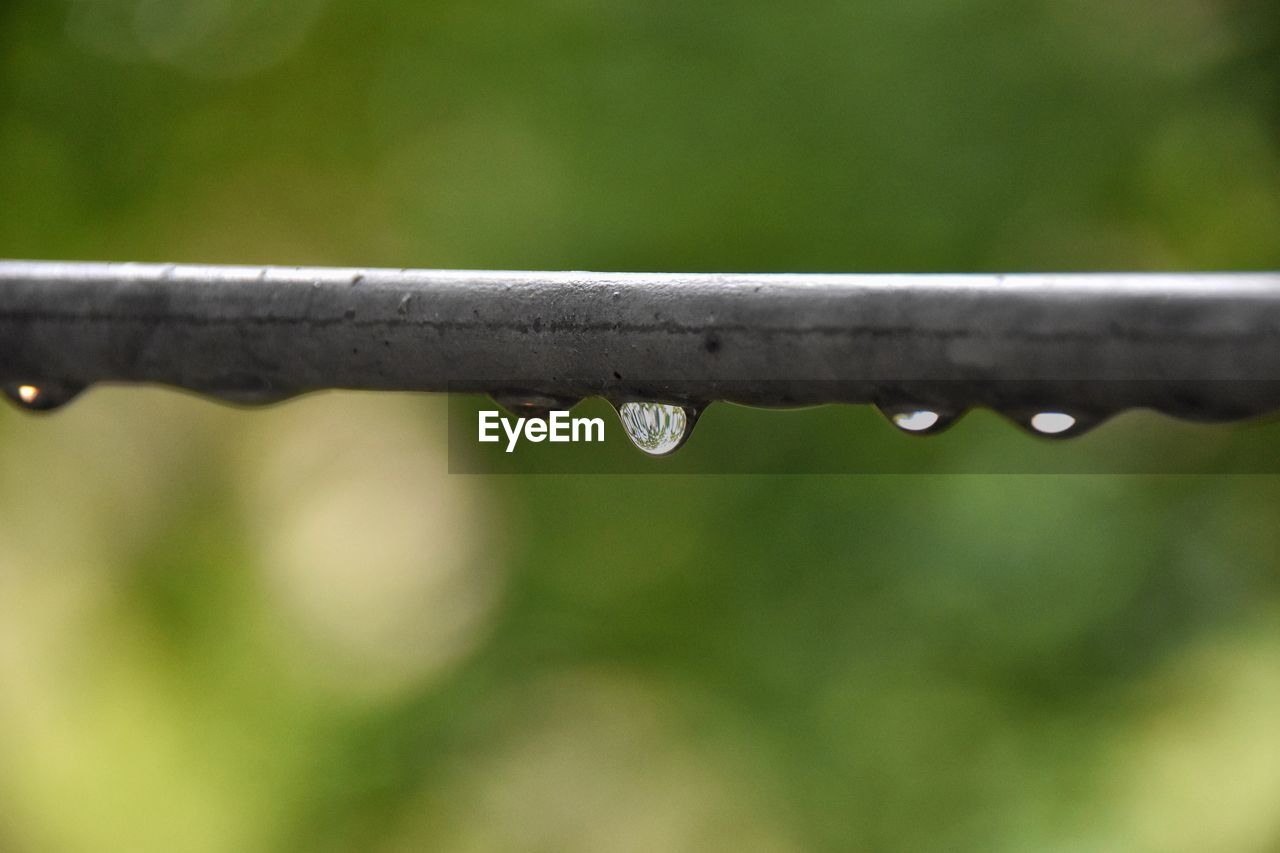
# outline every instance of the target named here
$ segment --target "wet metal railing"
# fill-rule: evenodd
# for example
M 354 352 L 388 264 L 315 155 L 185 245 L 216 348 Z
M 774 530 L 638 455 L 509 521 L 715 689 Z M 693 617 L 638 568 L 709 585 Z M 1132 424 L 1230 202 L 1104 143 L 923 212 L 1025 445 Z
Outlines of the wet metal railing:
M 28 409 L 52 409 L 91 384 L 109 382 L 160 382 L 239 402 L 268 402 L 324 388 L 481 392 L 530 411 L 561 406 L 595 394 L 620 404 L 652 401 L 685 410 L 690 428 L 702 406 L 718 399 L 769 407 L 843 402 L 878 404 L 905 431 L 934 432 L 971 406 L 992 407 L 1045 434 L 1072 434 L 1122 409 L 1143 405 L 1186 418 L 1223 421 L 1280 409 L 1280 274 L 757 275 L 403 270 L 4 261 L 0 263 L 0 382 L 15 402 Z

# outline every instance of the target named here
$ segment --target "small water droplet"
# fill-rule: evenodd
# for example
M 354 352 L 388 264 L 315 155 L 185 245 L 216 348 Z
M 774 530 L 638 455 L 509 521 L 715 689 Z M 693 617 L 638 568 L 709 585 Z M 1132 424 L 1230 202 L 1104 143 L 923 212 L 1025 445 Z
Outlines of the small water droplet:
M 4 391 L 11 401 L 25 410 L 37 412 L 52 411 L 66 404 L 81 392 L 82 388 L 61 383 L 21 383 L 5 386 Z
M 1076 426 L 1077 420 L 1074 416 L 1061 412 L 1044 411 L 1034 414 L 1030 419 L 1030 425 L 1033 430 L 1043 435 L 1055 436 L 1069 432 Z
M 939 413 L 931 410 L 918 410 L 909 412 L 900 412 L 893 415 L 892 420 L 897 427 L 908 432 L 924 432 L 933 428 L 940 419 Z
M 254 407 L 274 405 L 291 399 L 303 393 L 299 391 L 289 391 L 274 389 L 257 389 L 251 390 L 237 389 L 235 390 L 212 390 L 203 392 L 219 401 L 237 406 L 250 406 Z
M 905 433 L 917 435 L 929 435 L 939 433 L 950 427 L 960 416 L 954 412 L 925 408 L 904 406 L 887 409 L 881 406 L 881 411 L 897 428 Z
M 662 456 L 670 454 L 682 446 L 691 434 L 701 410 L 682 406 L 652 402 L 628 402 L 617 406 L 618 415 L 628 437 L 637 448 L 651 456 Z
M 574 398 L 568 398 L 534 394 L 494 394 L 491 399 L 512 414 L 521 417 L 545 420 L 549 417 L 551 411 L 569 411 L 581 400 Z

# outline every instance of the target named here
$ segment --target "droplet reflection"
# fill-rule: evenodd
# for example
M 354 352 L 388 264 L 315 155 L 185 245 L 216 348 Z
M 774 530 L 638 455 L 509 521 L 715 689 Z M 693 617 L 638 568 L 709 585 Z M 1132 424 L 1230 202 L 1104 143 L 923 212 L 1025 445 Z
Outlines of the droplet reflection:
M 20 385 L 16 391 L 21 402 L 29 405 L 34 404 L 39 396 L 40 391 L 38 387 L 33 385 Z
M 682 445 L 691 433 L 693 421 L 688 410 L 681 406 L 651 402 L 631 402 L 620 405 L 617 410 L 620 420 L 629 438 L 636 447 L 649 455 L 660 456 L 672 453 Z

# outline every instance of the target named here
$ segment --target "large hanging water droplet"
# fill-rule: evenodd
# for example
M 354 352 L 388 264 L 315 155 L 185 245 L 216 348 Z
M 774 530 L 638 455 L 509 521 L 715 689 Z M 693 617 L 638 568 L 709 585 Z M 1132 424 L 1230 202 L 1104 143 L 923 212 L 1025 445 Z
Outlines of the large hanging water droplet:
M 650 455 L 663 456 L 674 452 L 687 440 L 701 411 L 683 406 L 649 402 L 627 402 L 617 407 L 618 415 L 628 437 L 637 448 Z
M 81 387 L 58 383 L 31 383 L 6 384 L 3 390 L 12 402 L 24 410 L 36 412 L 45 412 L 57 409 L 69 402 L 83 390 Z

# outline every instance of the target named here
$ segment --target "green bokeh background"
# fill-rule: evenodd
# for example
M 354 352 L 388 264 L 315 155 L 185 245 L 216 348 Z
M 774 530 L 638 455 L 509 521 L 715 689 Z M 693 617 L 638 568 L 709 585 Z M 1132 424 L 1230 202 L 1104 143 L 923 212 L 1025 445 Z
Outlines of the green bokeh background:
M 1280 849 L 1280 486 L 1273 477 L 823 476 L 450 476 L 445 401 L 412 395 L 321 394 L 262 411 L 237 410 L 167 390 L 100 388 L 49 418 L 0 411 L 0 851 L 637 851 L 670 850 L 1274 851 Z M 586 0 L 487 3 L 327 0 L 10 0 L 0 5 L 0 257 L 425 267 L 785 271 L 1280 269 L 1280 13 L 1273 2 L 909 0 L 807 4 Z M 838 410 L 769 414 L 719 407 L 685 451 L 779 473 L 834 468 L 884 423 Z M 1026 436 L 982 418 L 962 423 L 933 454 L 940 469 L 983 470 Z M 1106 440 L 1176 456 L 1238 440 L 1229 427 L 1177 430 L 1140 415 Z

